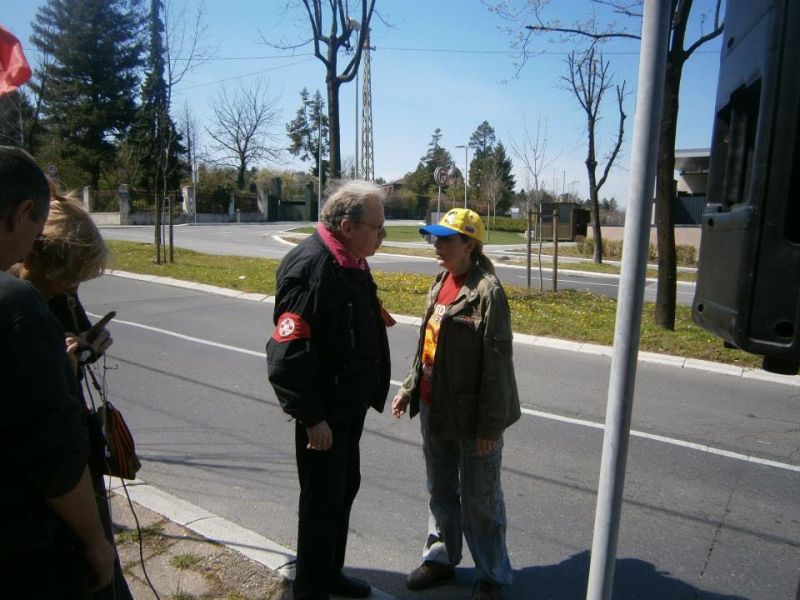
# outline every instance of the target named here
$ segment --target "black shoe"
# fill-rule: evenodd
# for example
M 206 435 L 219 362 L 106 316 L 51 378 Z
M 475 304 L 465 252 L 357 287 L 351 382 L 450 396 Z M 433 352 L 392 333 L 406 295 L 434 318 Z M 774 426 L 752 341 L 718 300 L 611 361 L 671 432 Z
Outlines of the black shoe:
M 498 600 L 500 593 L 500 586 L 494 583 L 485 581 L 477 581 L 473 589 L 471 600 Z
M 371 586 L 365 581 L 339 573 L 334 577 L 329 590 L 331 594 L 351 598 L 367 598 L 371 593 Z
M 436 584 L 441 583 L 453 577 L 455 572 L 454 568 L 450 565 L 426 561 L 408 575 L 406 581 L 406 587 L 411 590 L 420 590 L 428 588 Z

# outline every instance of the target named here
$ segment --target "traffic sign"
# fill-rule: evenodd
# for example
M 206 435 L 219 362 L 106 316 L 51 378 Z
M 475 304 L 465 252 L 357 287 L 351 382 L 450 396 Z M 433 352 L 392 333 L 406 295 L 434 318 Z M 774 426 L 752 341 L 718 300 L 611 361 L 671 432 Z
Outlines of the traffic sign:
M 447 184 L 448 180 L 448 169 L 445 167 L 437 167 L 434 172 L 434 178 L 438 186 L 442 186 Z

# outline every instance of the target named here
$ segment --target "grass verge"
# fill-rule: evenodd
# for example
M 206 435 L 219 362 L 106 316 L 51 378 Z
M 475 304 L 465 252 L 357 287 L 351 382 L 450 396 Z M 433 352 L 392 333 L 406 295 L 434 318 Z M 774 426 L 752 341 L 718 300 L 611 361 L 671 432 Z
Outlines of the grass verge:
M 574 245 L 562 244 L 559 248 L 559 257 L 577 258 L 581 260 L 559 261 L 559 269 L 597 273 L 620 274 L 620 265 L 606 263 L 596 264 L 577 251 Z M 388 234 L 386 240 L 390 242 L 419 242 L 421 238 L 415 227 L 412 236 L 410 231 L 397 231 L 411 228 L 407 226 L 391 226 L 386 228 Z M 433 253 L 432 247 L 414 248 L 386 245 L 380 251 L 384 253 L 412 256 L 420 256 L 431 257 Z M 503 241 L 489 241 L 486 246 L 509 244 L 518 244 L 524 242 L 524 235 L 508 232 L 496 232 L 498 236 L 503 236 L 507 238 Z M 524 253 L 515 252 L 509 253 L 500 258 L 503 264 L 526 266 L 527 260 Z M 552 244 L 545 244 L 542 249 L 542 269 L 552 269 Z M 677 271 L 677 281 L 695 282 L 697 274 L 693 271 Z M 538 243 L 532 246 L 532 271 L 538 273 Z M 293 234 L 309 234 L 313 232 L 313 227 L 301 227 L 290 230 Z M 297 242 L 304 238 L 300 235 L 294 237 L 290 234 L 281 236 L 288 241 Z M 648 269 L 646 276 L 653 279 L 657 277 L 657 269 Z
M 507 286 L 514 332 L 607 345 L 613 343 L 616 301 L 589 293 L 570 290 L 555 292 L 535 292 L 528 296 L 523 288 Z M 175 248 L 175 263 L 155 264 L 153 245 L 109 240 L 108 244 L 114 256 L 113 269 L 169 277 L 249 292 L 271 295 L 275 293 L 275 274 L 278 264 L 277 260 L 230 256 L 209 255 Z M 640 350 L 701 359 L 754 368 L 760 367 L 760 358 L 741 351 L 723 348 L 722 342 L 694 324 L 689 306 L 677 306 L 675 332 L 658 328 L 654 323 L 654 304 L 645 303 L 640 342 Z M 426 275 L 376 272 L 375 276 L 381 298 L 390 312 L 415 316 L 421 315 L 431 277 Z

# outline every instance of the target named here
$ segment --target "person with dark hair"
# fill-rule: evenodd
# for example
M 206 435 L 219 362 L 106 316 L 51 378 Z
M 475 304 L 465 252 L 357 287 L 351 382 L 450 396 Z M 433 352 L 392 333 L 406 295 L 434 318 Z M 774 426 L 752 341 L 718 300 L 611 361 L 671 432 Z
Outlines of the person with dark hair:
M 392 413 L 400 418 L 410 406 L 411 418 L 419 412 L 429 495 L 429 529 L 423 552 L 423 563 L 407 576 L 406 587 L 417 591 L 451 579 L 462 556 L 462 535 L 466 539 L 476 567 L 477 580 L 472 593 L 472 600 L 497 600 L 502 587 L 511 584 L 512 572 L 505 539 L 506 527 L 505 505 L 500 479 L 504 430 L 519 419 L 521 414 L 512 358 L 512 332 L 508 301 L 490 259 L 481 251 L 486 229 L 478 214 L 468 209 L 452 209 L 436 224 L 420 228 L 421 233 L 435 236 L 436 258 L 443 270 L 431 286 L 419 336 L 418 349 L 410 372 L 392 402 Z
M 389 387 L 390 369 L 386 324 L 394 323 L 380 304 L 366 258 L 374 254 L 385 236 L 382 188 L 363 181 L 350 181 L 338 189 L 325 204 L 315 232 L 288 253 L 278 269 L 274 317 L 275 330 L 267 344 L 268 376 L 283 409 L 295 419 L 295 451 L 300 488 L 296 572 L 293 588 L 294 600 L 327 600 L 330 594 L 360 598 L 370 596 L 370 584 L 343 574 L 350 510 L 361 483 L 359 443 L 367 410 L 371 406 L 382 413 Z
M 46 177 L 28 154 L 17 148 L 0 146 L 0 377 L 4 385 L 0 427 L 0 514 L 5 515 L 0 528 L 0 575 L 4 594 L 14 598 L 76 599 L 108 585 L 113 575 L 116 552 L 105 536 L 96 505 L 87 462 L 90 441 L 81 420 L 81 407 L 69 382 L 74 381 L 65 346 L 65 334 L 34 287 L 6 272 L 12 265 L 25 258 L 44 227 L 49 212 L 50 188 Z
M 90 340 L 87 333 L 92 325 L 78 297 L 78 284 L 99 276 L 104 272 L 109 254 L 107 247 L 91 216 L 75 197 L 60 194 L 54 184 L 51 190 L 50 211 L 41 235 L 36 239 L 30 252 L 13 270 L 19 277 L 32 283 L 45 299 L 49 308 L 67 335 L 67 342 L 77 341 L 84 365 L 97 360 L 111 346 L 113 340 L 105 326 Z M 106 457 L 106 444 L 100 423 L 87 403 L 81 383 L 85 369 L 78 368 L 76 394 L 83 407 L 84 424 L 89 431 L 91 446 L 88 462 L 96 501 L 107 539 L 114 544 L 110 505 L 103 475 Z M 118 559 L 116 560 L 113 583 L 91 595 L 92 600 L 128 600 L 132 598 Z

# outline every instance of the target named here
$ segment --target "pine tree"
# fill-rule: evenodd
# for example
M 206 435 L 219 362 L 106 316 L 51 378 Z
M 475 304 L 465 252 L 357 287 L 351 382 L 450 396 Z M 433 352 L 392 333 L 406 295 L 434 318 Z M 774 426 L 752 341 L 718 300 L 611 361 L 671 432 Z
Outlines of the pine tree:
M 179 185 L 182 172 L 179 167 L 181 154 L 185 151 L 170 112 L 171 107 L 169 89 L 164 76 L 165 66 L 164 27 L 161 15 L 163 11 L 163 0 L 151 0 L 148 21 L 149 42 L 148 49 L 147 72 L 141 92 L 141 104 L 137 113 L 135 126 L 131 141 L 134 153 L 138 158 L 139 166 L 134 184 L 151 191 L 161 198 L 168 189 L 173 189 Z
M 112 165 L 116 151 L 115 140 L 121 139 L 131 127 L 136 113 L 135 93 L 138 83 L 138 73 L 142 65 L 141 21 L 139 0 L 50 0 L 38 10 L 33 26 L 32 42 L 38 50 L 50 58 L 39 78 L 43 85 L 43 116 L 53 138 L 60 141 L 60 153 L 75 163 L 89 175 L 91 185 L 97 187 L 104 167 Z
M 0 145 L 8 145 L 25 147 L 25 125 L 31 121 L 33 109 L 27 97 L 19 89 L 9 93 L 0 94 Z
M 492 149 L 496 141 L 496 137 L 494 129 L 487 121 L 483 121 L 472 134 L 469 141 L 469 145 L 476 149 L 475 158 L 480 159 L 487 155 Z
M 437 167 L 448 167 L 453 164 L 452 157 L 448 151 L 440 145 L 440 141 L 443 135 L 440 128 L 436 128 L 433 133 L 426 154 L 421 157 L 417 167 L 413 172 L 406 174 L 404 180 L 407 187 L 419 195 L 428 195 L 435 186 L 433 174 Z
M 307 89 L 303 88 L 301 92 L 301 106 L 297 111 L 295 119 L 285 126 L 291 143 L 288 149 L 292 155 L 298 157 L 304 162 L 313 161 L 309 171 L 313 175 L 318 175 L 320 144 L 323 157 L 328 153 L 328 118 L 325 114 L 325 104 L 319 91 L 311 98 Z M 322 159 L 322 184 L 324 188 L 328 172 L 328 160 Z
M 498 208 L 501 212 L 506 210 L 511 206 L 514 196 L 515 179 L 512 172 L 513 166 L 511 159 L 507 154 L 504 145 L 499 141 L 493 150 L 493 159 L 498 168 L 502 185 L 502 190 L 501 197 L 498 203 Z
M 482 186 L 486 190 L 495 165 L 493 154 L 496 138 L 495 131 L 488 121 L 483 121 L 470 136 L 469 145 L 475 151 L 473 159 L 469 166 L 469 185 L 477 206 L 483 199 L 481 193 Z

